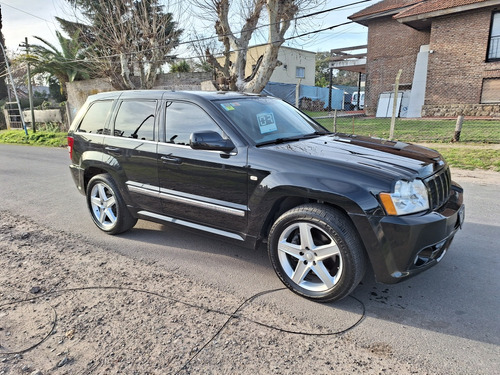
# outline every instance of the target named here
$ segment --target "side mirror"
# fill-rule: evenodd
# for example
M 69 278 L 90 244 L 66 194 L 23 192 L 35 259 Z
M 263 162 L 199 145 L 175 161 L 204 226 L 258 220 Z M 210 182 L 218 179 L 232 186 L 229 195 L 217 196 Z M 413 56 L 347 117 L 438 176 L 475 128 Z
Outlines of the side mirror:
M 212 131 L 205 131 L 201 132 L 195 132 L 190 135 L 190 148 L 198 150 L 208 150 L 228 152 L 232 151 L 235 147 L 231 140 L 222 138 L 222 137 L 219 133 Z

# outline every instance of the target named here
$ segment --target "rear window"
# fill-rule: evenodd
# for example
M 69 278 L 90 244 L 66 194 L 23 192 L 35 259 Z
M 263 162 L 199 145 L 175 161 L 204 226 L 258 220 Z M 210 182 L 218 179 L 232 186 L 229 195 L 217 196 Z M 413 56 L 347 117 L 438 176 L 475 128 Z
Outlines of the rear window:
M 152 141 L 154 140 L 154 127 L 155 121 L 156 101 L 141 101 L 136 100 L 132 101 L 122 101 L 115 120 L 114 133 L 115 136 Z
M 98 101 L 93 103 L 89 108 L 78 128 L 78 132 L 83 132 L 97 134 L 103 134 L 106 120 L 111 110 L 113 102 L 111 99 L 106 101 Z

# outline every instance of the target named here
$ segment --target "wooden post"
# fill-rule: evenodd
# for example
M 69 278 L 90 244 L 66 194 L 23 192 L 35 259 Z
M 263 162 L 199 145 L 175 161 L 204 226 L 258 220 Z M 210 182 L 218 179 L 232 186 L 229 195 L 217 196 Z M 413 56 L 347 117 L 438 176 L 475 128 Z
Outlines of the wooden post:
M 335 109 L 334 112 L 333 126 L 333 130 L 336 134 L 337 130 L 337 109 Z
M 454 135 L 452 141 L 453 142 L 459 142 L 460 138 L 460 136 L 464 120 L 464 116 L 463 115 L 459 115 L 457 118 L 457 120 Z
M 296 108 L 299 108 L 300 89 L 301 81 L 302 79 L 300 78 L 296 86 L 295 99 L 295 104 Z
M 352 118 L 352 133 L 350 134 L 354 134 L 355 127 L 354 124 L 354 115 Z M 359 103 L 359 99 L 358 97 L 358 101 Z
M 397 107 L 397 100 L 399 85 L 400 77 L 402 73 L 402 69 L 400 69 L 397 74 L 395 84 L 394 91 L 393 108 L 391 121 L 390 128 L 390 133 L 389 140 L 393 141 L 394 134 L 395 122 Z

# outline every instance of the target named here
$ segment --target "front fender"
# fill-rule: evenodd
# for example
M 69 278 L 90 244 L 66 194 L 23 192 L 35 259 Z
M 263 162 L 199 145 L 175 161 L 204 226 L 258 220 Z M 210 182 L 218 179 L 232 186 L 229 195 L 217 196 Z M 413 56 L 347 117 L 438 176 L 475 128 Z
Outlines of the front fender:
M 290 173 L 269 175 L 261 180 L 260 184 L 254 188 L 249 199 L 250 216 L 249 221 L 249 233 L 262 233 L 263 226 L 269 225 L 269 220 L 273 220 L 280 202 L 287 198 L 296 198 L 300 202 L 316 201 L 335 206 L 343 210 L 350 216 L 367 216 L 381 211 L 379 203 L 372 193 L 354 182 L 343 180 L 310 175 L 301 175 Z

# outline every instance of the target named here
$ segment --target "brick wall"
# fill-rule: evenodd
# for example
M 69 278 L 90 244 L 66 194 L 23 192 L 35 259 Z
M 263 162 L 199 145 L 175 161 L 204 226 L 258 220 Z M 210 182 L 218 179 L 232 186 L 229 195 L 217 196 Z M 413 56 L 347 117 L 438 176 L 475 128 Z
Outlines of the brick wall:
M 482 86 L 484 78 L 500 78 L 500 62 L 486 62 L 492 12 L 494 8 L 487 8 L 433 18 L 431 31 L 417 31 L 388 17 L 372 20 L 368 26 L 368 48 L 366 113 L 372 116 L 375 112 L 380 92 L 393 90 L 393 86 L 398 69 L 403 69 L 400 83 L 411 85 L 402 89 L 411 87 L 416 59 L 421 45 L 429 44 L 432 52 L 429 56 L 429 62 L 424 115 L 432 115 L 464 112 L 463 114 L 475 116 L 489 112 L 489 107 L 480 106 Z M 494 106 L 494 111 L 499 107 Z
M 429 65 L 425 105 L 429 106 L 436 105 L 480 104 L 483 78 L 494 77 L 500 77 L 500 62 L 485 62 L 487 52 L 491 19 L 492 12 L 491 8 L 467 12 L 433 19 L 430 45 L 430 49 L 434 51 L 429 57 Z
M 421 45 L 429 44 L 430 38 L 430 33 L 416 30 L 401 24 L 390 17 L 385 17 L 370 22 L 368 26 L 368 39 L 366 99 L 366 113 L 372 115 L 375 113 L 380 93 L 393 90 L 393 87 L 398 70 L 402 68 L 402 74 L 400 80 L 401 84 L 412 84 L 416 59 Z

